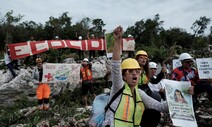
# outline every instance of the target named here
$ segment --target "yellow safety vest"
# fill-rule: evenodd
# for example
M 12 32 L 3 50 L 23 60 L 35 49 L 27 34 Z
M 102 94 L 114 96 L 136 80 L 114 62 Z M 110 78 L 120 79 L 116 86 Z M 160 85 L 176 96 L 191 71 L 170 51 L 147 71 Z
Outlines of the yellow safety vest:
M 114 117 L 114 123 L 115 127 L 132 127 L 139 126 L 140 122 L 141 122 L 142 116 L 144 110 L 144 106 L 141 98 L 139 94 L 137 86 L 135 89 L 135 92 L 136 96 L 134 101 L 131 90 L 129 86 L 125 82 L 125 88 L 123 92 L 118 106 L 117 107 Z
M 139 86 L 144 84 L 148 84 L 149 80 L 146 74 L 144 73 L 142 73 L 138 83 Z

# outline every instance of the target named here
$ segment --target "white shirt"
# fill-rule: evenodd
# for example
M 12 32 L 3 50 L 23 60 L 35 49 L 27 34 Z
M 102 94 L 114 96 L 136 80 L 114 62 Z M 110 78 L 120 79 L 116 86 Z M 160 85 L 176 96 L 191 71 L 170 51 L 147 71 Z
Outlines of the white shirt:
M 9 53 L 4 53 L 4 59 L 6 66 L 8 64 L 12 61 L 8 54 Z

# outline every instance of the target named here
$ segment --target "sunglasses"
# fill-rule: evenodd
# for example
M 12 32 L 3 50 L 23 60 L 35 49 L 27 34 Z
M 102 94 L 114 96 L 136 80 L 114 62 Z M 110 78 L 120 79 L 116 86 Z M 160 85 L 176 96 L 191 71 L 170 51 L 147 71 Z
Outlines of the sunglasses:
M 125 74 L 136 74 L 134 73 L 138 74 L 141 74 L 142 71 L 138 69 L 129 69 L 131 70 L 127 70 Z
M 189 60 L 185 61 L 184 62 L 188 64 L 190 63 L 193 63 L 193 61 Z
M 157 70 L 157 68 L 149 68 L 152 70 Z

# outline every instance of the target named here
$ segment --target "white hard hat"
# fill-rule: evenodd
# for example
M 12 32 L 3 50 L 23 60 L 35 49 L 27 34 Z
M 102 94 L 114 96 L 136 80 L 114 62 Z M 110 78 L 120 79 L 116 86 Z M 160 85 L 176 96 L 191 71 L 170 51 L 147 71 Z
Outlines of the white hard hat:
M 89 62 L 89 61 L 86 57 L 85 59 L 84 57 L 83 62 Z
M 127 36 L 130 38 L 134 37 L 130 34 Z
M 193 59 L 193 57 L 191 57 L 191 55 L 187 53 L 182 53 L 179 57 L 180 62 L 181 61 L 187 59 Z
M 149 68 L 157 68 L 157 64 L 154 62 L 149 62 Z
M 55 39 L 58 39 L 60 37 L 56 36 L 55 35 Z
M 79 36 L 78 39 L 81 40 L 82 40 L 82 36 Z

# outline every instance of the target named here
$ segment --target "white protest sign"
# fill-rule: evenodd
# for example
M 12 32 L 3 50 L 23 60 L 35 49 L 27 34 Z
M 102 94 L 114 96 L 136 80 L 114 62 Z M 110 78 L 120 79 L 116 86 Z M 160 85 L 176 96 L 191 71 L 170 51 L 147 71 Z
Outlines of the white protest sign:
M 173 68 L 171 69 L 174 69 L 178 67 L 182 66 L 181 61 L 178 59 L 173 59 L 172 64 L 173 62 Z
M 201 79 L 211 79 L 212 77 L 212 58 L 198 58 L 197 60 L 196 58 L 198 72 L 200 80 Z
M 194 113 L 193 106 L 192 97 L 193 96 L 188 93 L 188 90 L 191 85 L 192 84 L 188 81 L 177 81 L 164 79 L 162 83 L 164 83 L 165 87 L 166 95 L 169 108 L 170 116 L 172 120 L 174 126 L 187 127 L 197 127 L 197 124 L 196 119 Z
M 42 82 L 50 83 L 54 83 L 67 81 L 73 84 L 75 84 L 79 83 L 80 77 L 80 69 L 81 65 L 79 64 L 67 64 L 51 63 L 47 63 L 43 64 L 43 75 Z

